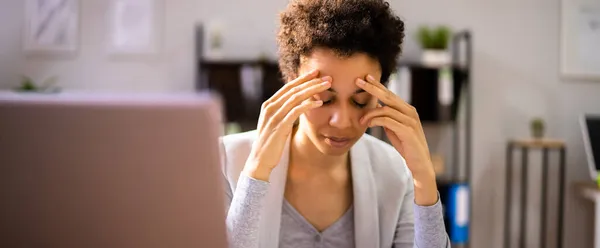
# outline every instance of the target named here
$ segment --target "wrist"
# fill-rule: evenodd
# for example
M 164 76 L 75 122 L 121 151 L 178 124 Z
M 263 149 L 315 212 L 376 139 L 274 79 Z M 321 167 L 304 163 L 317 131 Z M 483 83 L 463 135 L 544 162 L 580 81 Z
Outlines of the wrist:
M 262 181 L 269 182 L 270 175 L 273 168 L 269 168 L 260 166 L 256 166 L 252 165 L 254 166 L 246 166 L 243 171 L 243 173 L 247 176 L 252 178 L 256 180 L 260 180 Z
M 413 178 L 414 187 L 415 203 L 421 206 L 431 206 L 436 204 L 439 199 L 437 185 L 435 175 L 434 173 L 433 176 L 428 175 L 426 176 L 419 176 Z
M 436 182 L 436 174 L 434 170 L 432 169 L 425 169 L 427 170 L 417 171 L 410 172 L 412 173 L 413 180 L 417 182 L 427 183 Z

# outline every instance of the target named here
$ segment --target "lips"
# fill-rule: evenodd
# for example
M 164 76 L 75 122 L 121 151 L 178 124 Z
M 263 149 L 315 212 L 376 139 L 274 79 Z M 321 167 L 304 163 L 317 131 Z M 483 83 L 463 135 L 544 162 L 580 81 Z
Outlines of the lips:
M 325 142 L 331 146 L 337 148 L 343 148 L 349 145 L 351 141 L 351 139 L 346 137 L 327 136 L 326 136 L 324 136 L 325 138 Z

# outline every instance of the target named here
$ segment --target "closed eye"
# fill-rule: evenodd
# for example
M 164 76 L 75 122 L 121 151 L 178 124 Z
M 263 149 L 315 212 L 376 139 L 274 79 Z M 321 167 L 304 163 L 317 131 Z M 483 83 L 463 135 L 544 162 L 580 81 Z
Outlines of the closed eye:
M 365 103 L 361 103 L 355 100 L 351 100 L 352 104 L 359 108 L 364 108 L 369 104 Z M 327 105 L 333 103 L 335 99 L 333 96 L 332 98 L 331 98 L 327 100 L 323 100 L 323 105 Z
M 363 104 L 358 102 L 354 100 L 351 101 L 357 106 L 357 107 L 362 108 L 366 107 L 368 105 L 365 103 Z
M 371 99 L 371 95 L 368 93 L 363 91 L 354 95 L 354 97 L 352 97 L 352 100 L 353 104 L 360 108 L 362 108 L 366 107 Z

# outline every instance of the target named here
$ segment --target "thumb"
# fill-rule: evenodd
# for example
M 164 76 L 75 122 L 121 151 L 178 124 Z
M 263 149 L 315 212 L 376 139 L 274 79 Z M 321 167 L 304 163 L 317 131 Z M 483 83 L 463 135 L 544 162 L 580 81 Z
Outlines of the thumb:
M 404 158 L 404 154 L 402 154 L 403 150 L 402 147 L 402 143 L 392 130 L 388 129 L 389 128 L 384 128 L 386 134 L 392 145 L 395 148 L 400 152 L 401 152 L 401 154 Z

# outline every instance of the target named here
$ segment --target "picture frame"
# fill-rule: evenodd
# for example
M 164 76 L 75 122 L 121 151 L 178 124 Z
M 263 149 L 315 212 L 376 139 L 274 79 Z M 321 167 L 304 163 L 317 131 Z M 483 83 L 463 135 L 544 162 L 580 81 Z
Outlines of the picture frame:
M 560 61 L 560 76 L 566 79 L 574 79 L 583 80 L 600 81 L 600 2 L 592 0 L 561 0 Z
M 107 44 L 107 51 L 110 55 L 117 56 L 146 56 L 157 55 L 161 49 L 162 43 L 161 39 L 163 14 L 161 10 L 164 10 L 162 0 L 110 0 L 108 19 Z
M 78 49 L 79 44 L 80 14 L 80 0 L 24 0 L 25 5 L 23 41 L 23 50 L 27 53 L 70 54 L 75 53 Z

